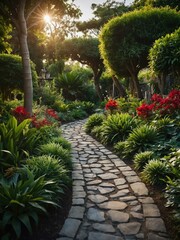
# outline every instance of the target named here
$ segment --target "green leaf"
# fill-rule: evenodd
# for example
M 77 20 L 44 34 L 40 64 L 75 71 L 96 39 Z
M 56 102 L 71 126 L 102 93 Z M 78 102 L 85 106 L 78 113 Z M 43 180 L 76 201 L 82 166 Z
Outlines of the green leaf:
M 19 238 L 21 234 L 21 225 L 20 221 L 16 218 L 14 217 L 12 221 L 12 226 L 15 232 L 17 237 Z
M 12 217 L 12 213 L 9 211 L 5 211 L 5 213 L 4 213 L 2 221 L 3 227 L 5 227 L 11 218 Z
M 23 215 L 19 215 L 18 217 L 20 220 L 26 227 L 31 234 L 32 232 L 32 228 L 30 223 L 29 218 L 27 214 L 21 214 Z
M 36 224 L 37 226 L 38 224 L 38 219 L 39 221 L 37 213 L 35 211 L 31 211 L 29 214 L 30 217 L 32 217 Z
M 45 213 L 47 213 L 46 209 L 37 203 L 30 202 L 29 204 L 35 208 L 40 210 Z

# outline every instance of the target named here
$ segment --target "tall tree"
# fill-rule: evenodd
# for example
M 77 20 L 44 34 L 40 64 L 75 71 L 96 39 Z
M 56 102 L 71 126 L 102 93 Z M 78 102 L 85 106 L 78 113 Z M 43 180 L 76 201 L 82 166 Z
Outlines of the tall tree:
M 99 50 L 98 48 L 99 42 L 97 38 L 76 38 L 72 39 L 69 39 L 64 41 L 62 44 L 60 42 L 59 49 L 59 56 L 63 58 L 66 57 L 66 58 L 70 58 L 79 62 L 87 65 L 93 70 L 94 78 L 94 83 L 96 91 L 100 99 L 102 100 L 103 98 L 101 91 L 99 82 L 100 78 L 101 75 L 104 69 L 104 65 L 102 60 L 100 57 Z
M 54 14 L 58 14 L 62 15 L 66 13 L 72 15 L 77 13 L 72 4 L 67 3 L 67 0 L 10 0 L 0 0 L 0 13 L 4 18 L 9 20 L 15 27 L 18 33 L 18 37 L 19 41 L 21 54 L 22 58 L 23 68 L 24 90 L 24 105 L 27 111 L 32 114 L 33 90 L 32 79 L 32 75 L 30 65 L 30 58 L 28 45 L 27 38 L 28 28 L 32 27 L 32 26 L 41 23 L 38 21 L 42 19 L 43 11 L 49 12 L 50 10 Z
M 180 1 L 178 0 L 134 0 L 132 7 L 135 8 L 141 8 L 145 6 L 158 7 L 164 7 L 169 6 L 171 8 L 177 8 L 175 9 L 180 10 Z
M 170 10 L 169 8 L 151 8 L 146 9 L 138 10 L 124 14 L 120 17 L 117 17 L 109 21 L 103 28 L 100 37 L 100 48 L 101 54 L 104 60 L 105 65 L 113 71 L 115 75 L 124 76 L 125 78 L 128 74 L 131 78 L 131 82 L 134 87 L 134 95 L 142 99 L 142 95 L 138 78 L 138 74 L 140 70 L 148 65 L 148 52 L 155 40 L 164 35 L 172 32 L 180 26 L 180 17 L 179 13 L 174 10 Z
M 107 22 L 114 17 L 118 16 L 122 16 L 121 15 L 129 10 L 129 7 L 124 5 L 126 4 L 122 1 L 123 2 L 119 2 L 112 0 L 106 0 L 105 2 L 101 4 L 97 4 L 93 3 L 91 6 L 91 8 L 95 17 L 87 21 L 82 22 L 78 22 L 77 25 L 78 30 L 83 32 L 85 34 L 93 34 L 97 36 L 99 33 L 100 28 Z

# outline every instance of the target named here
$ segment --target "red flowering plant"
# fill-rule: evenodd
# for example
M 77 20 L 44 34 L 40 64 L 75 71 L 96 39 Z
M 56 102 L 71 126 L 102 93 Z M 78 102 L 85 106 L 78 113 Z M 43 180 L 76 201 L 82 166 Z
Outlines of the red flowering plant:
M 115 111 L 118 107 L 118 102 L 117 101 L 113 99 L 109 99 L 107 103 L 105 105 L 105 109 L 110 111 L 111 114 L 113 111 L 114 109 Z
M 16 108 L 12 110 L 12 115 L 17 119 L 19 123 L 28 118 L 30 118 L 30 115 L 23 106 L 20 106 L 16 107 Z
M 41 119 L 36 119 L 38 118 L 34 115 L 31 119 L 32 119 L 32 126 L 38 129 L 45 126 L 51 126 L 53 123 L 46 119 L 47 118 Z
M 174 115 L 179 114 L 180 108 L 180 90 L 173 89 L 166 97 L 163 98 L 161 95 L 157 94 L 154 94 L 151 99 L 152 103 L 148 105 L 148 104 L 143 103 L 141 106 L 136 109 L 137 111 L 138 116 L 139 116 L 146 119 L 153 115 L 153 114 L 156 116 L 161 116 L 161 117 L 166 115 L 170 116 Z

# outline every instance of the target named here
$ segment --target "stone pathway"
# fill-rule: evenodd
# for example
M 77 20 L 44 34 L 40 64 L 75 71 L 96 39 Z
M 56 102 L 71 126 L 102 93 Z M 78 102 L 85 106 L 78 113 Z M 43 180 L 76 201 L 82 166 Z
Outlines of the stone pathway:
M 131 168 L 128 166 L 114 154 L 108 150 L 102 145 L 84 132 L 83 127 L 85 120 L 67 124 L 62 126 L 63 133 L 64 137 L 72 143 L 73 170 L 72 174 L 73 184 L 73 196 L 71 209 L 57 240 L 139 240 L 143 239 L 152 240 L 169 240 L 166 230 L 165 225 L 162 219 L 158 208 L 151 197 L 148 194 L 148 190 L 145 185 Z

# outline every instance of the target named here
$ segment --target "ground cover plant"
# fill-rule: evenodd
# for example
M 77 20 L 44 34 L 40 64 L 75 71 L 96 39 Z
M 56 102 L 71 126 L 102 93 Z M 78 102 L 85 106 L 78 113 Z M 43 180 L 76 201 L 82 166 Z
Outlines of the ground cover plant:
M 139 107 L 136 103 L 136 111 L 129 113 L 121 113 L 121 102 L 123 105 L 123 100 L 110 100 L 105 106 L 104 114 L 97 114 L 89 118 L 85 126 L 86 132 L 89 133 L 101 142 L 112 149 L 122 158 L 133 166 L 139 175 L 147 184 L 157 188 L 160 188 L 166 198 L 166 206 L 173 206 L 173 214 L 171 216 L 175 216 L 175 221 L 177 225 L 175 237 L 178 239 L 179 233 L 178 228 L 180 220 L 179 207 L 179 176 L 180 172 L 179 163 L 180 135 L 179 115 L 180 113 L 180 90 L 175 89 L 170 91 L 168 95 L 164 96 L 157 94 L 153 95 L 150 102 L 143 102 L 139 101 Z M 97 119 L 101 119 L 98 126 L 96 123 Z M 123 117 L 124 123 L 120 124 L 122 120 L 121 117 Z M 129 128 L 125 129 L 128 124 Z
M 45 214 L 49 214 L 53 208 L 58 208 L 61 206 L 64 193 L 71 188 L 71 181 L 70 177 L 71 165 L 71 158 L 70 154 L 71 146 L 66 140 L 62 138 L 59 128 L 59 118 L 53 109 L 47 109 L 44 114 L 44 119 L 37 119 L 37 117 L 30 117 L 22 106 L 15 108 L 11 113 L 15 116 L 9 115 L 7 122 L 0 123 L 0 134 L 1 132 L 0 143 L 1 148 L 0 155 L 0 194 L 1 198 L 0 207 L 0 234 L 2 240 L 22 239 L 25 236 L 29 237 L 33 233 L 35 228 L 42 220 Z M 57 152 L 56 146 L 58 146 L 59 152 Z M 38 155 L 41 148 L 41 156 Z M 50 119 L 45 121 L 46 118 Z

